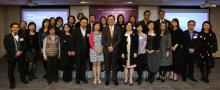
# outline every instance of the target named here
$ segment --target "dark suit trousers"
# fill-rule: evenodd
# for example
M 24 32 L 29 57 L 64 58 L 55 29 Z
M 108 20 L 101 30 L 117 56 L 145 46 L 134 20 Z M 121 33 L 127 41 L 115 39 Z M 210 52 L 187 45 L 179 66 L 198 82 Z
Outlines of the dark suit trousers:
M 54 57 L 48 57 L 47 64 L 47 78 L 48 82 L 57 81 L 58 79 L 58 62 L 59 64 L 58 57 L 56 56 Z
M 85 53 L 88 51 L 83 51 L 85 52 L 77 53 L 76 54 L 76 61 L 75 62 L 76 66 L 75 64 L 76 68 L 76 80 L 85 80 L 86 78 L 86 71 L 88 58 L 87 55 L 89 54 Z
M 106 53 L 105 51 L 104 55 L 104 59 L 105 71 L 105 75 L 106 81 L 108 81 L 109 83 L 110 79 L 110 75 L 111 73 L 110 72 L 112 71 L 112 79 L 116 81 L 117 81 L 117 71 L 118 65 L 116 59 L 116 53 L 115 52 L 111 53 Z
M 23 80 L 25 79 L 24 62 L 26 61 L 22 60 L 21 60 L 20 56 L 19 58 L 12 58 L 7 60 L 8 62 L 8 75 L 9 81 L 11 84 L 15 84 L 15 79 L 14 72 L 16 64 L 17 63 L 18 64 L 18 68 L 20 75 L 20 79 Z
M 195 54 L 188 54 L 187 57 L 186 62 L 184 66 L 185 68 L 184 73 L 185 71 L 184 75 L 185 77 L 189 76 L 187 77 L 193 77 L 194 71 L 195 57 L 196 57 Z

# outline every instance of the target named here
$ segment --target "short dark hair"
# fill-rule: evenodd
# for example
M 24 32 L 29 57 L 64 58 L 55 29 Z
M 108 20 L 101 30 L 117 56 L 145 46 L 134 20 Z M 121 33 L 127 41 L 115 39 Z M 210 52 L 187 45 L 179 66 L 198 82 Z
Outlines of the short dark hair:
M 162 12 L 165 13 L 165 11 L 164 10 L 160 10 L 158 13 Z
M 77 14 L 77 18 L 79 21 L 79 17 L 81 14 L 84 18 L 84 14 L 83 13 L 79 13 Z
M 20 22 L 20 26 L 23 21 L 27 26 L 27 22 L 23 20 Z
M 59 16 L 55 19 L 55 26 L 59 20 L 62 20 L 62 25 L 63 23 L 63 18 Z
M 145 16 L 145 13 L 152 13 L 148 10 L 145 10 L 144 13 Z
M 35 30 L 33 31 L 36 31 L 36 24 L 34 22 L 30 22 L 28 25 L 28 33 L 29 31 L 29 26 L 34 25 L 35 26 Z
M 109 15 L 108 18 L 113 17 L 115 20 L 115 16 L 113 15 Z
M 93 16 L 96 18 L 96 16 L 92 14 L 92 15 L 89 16 L 89 18 Z
M 80 23 L 82 20 L 87 20 L 88 23 L 88 18 L 84 17 L 80 19 Z
M 10 24 L 10 28 L 11 28 L 15 25 L 18 25 L 19 27 L 19 23 L 15 22 L 13 22 Z
M 187 22 L 188 24 L 192 22 L 196 25 L 196 22 L 194 20 L 190 20 Z
M 56 30 L 55 26 L 51 26 L 48 28 L 47 35 L 49 35 L 49 31 L 53 29 L 55 30 L 55 34 L 58 34 L 58 30 Z

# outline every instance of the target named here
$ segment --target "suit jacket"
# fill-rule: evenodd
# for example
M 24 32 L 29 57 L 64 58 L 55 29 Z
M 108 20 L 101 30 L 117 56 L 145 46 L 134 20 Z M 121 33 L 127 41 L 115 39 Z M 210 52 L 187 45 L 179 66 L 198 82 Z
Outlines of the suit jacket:
M 87 29 L 88 27 L 87 32 L 89 34 L 94 31 L 92 31 L 93 26 L 92 28 L 91 23 L 88 23 Z M 93 25 L 94 25 L 94 24 L 93 23 Z
M 153 20 L 149 20 L 146 25 L 145 20 L 142 20 L 138 23 L 142 24 L 143 31 L 142 32 L 146 34 L 147 34 L 148 30 L 148 22 Z
M 9 34 L 4 36 L 4 40 L 3 41 L 5 50 L 6 48 L 7 54 L 6 52 L 7 56 L 7 59 L 10 60 L 14 60 L 16 52 L 16 48 L 13 35 L 12 34 L 12 33 Z M 20 46 L 21 44 L 19 51 L 23 51 L 24 52 L 26 46 L 25 41 L 23 36 L 22 38 L 22 36 L 18 34 L 19 35 L 18 42 L 20 42 Z M 20 57 L 24 55 L 23 53 L 21 56 L 18 57 Z
M 122 46 L 119 48 L 122 48 L 122 54 L 123 52 L 126 56 L 128 52 L 127 51 L 127 43 L 128 45 L 127 38 L 130 37 L 131 39 L 130 43 L 131 42 L 130 50 L 131 56 L 132 58 L 134 53 L 138 54 L 139 41 L 139 37 L 138 34 L 133 32 L 131 35 L 127 36 L 126 35 L 125 33 L 122 37 L 122 42 L 121 40 Z
M 85 49 L 87 52 L 89 49 L 89 42 L 88 37 L 89 35 L 87 31 L 86 32 L 85 39 L 85 43 L 83 42 L 84 40 L 83 39 L 83 35 L 80 28 L 77 28 L 77 29 L 73 31 L 73 38 L 72 36 L 73 40 L 74 45 L 73 43 L 74 51 L 77 53 L 85 53 Z M 85 44 L 85 48 L 84 46 Z
M 102 39 L 103 51 L 107 53 L 109 52 L 108 49 L 108 47 L 112 45 L 114 49 L 114 52 L 118 52 L 119 42 L 120 44 L 121 38 L 121 34 L 120 27 L 119 27 L 116 25 L 114 25 L 114 31 L 113 38 L 111 38 L 110 29 L 108 25 L 107 27 L 103 29 L 102 34 Z
M 160 19 L 159 19 L 155 21 L 154 24 L 155 28 L 157 31 L 158 34 L 160 31 Z M 168 30 L 171 30 L 171 22 L 169 20 L 165 19 L 164 20 L 164 21 L 167 25 L 168 23 Z
M 183 45 L 185 53 L 186 53 L 190 52 L 188 51 L 190 47 L 191 48 L 195 49 L 195 51 L 199 48 L 200 44 L 199 37 L 199 33 L 195 31 L 193 31 L 193 35 L 191 40 L 190 36 L 189 31 L 187 30 L 183 32 Z

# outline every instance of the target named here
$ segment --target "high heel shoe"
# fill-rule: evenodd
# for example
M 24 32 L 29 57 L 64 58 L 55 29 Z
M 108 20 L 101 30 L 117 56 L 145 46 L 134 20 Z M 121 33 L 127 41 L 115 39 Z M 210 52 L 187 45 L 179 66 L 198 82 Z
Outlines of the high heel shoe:
M 97 80 L 95 78 L 93 81 L 94 86 L 95 85 L 97 84 Z
M 101 80 L 99 78 L 98 83 L 99 84 L 101 84 Z

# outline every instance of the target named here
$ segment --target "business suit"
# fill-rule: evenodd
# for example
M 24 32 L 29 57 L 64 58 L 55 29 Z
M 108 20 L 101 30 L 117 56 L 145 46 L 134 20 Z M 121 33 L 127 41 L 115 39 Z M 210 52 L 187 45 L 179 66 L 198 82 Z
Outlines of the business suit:
M 118 85 L 117 76 L 117 68 L 118 68 L 116 56 L 117 56 L 118 50 L 119 47 L 118 47 L 121 40 L 121 36 L 120 27 L 119 27 L 116 25 L 113 26 L 115 27 L 111 26 L 114 28 L 112 37 L 111 35 L 110 28 L 108 25 L 107 27 L 103 29 L 102 36 L 102 40 L 104 55 L 105 72 L 106 78 L 106 83 L 104 84 L 109 85 L 110 79 L 110 72 L 112 69 L 112 78 L 115 85 Z M 109 52 L 108 50 L 108 46 L 109 47 L 112 46 L 114 50 L 113 52 Z
M 79 84 L 80 84 L 80 80 L 84 81 L 84 83 L 87 83 L 86 76 L 86 68 L 88 61 L 89 44 L 88 37 L 88 33 L 86 29 L 85 31 L 85 35 L 84 37 L 82 31 L 81 33 L 81 28 L 77 28 L 73 33 L 74 49 L 76 56 L 76 62 L 75 60 L 76 68 L 76 83 Z
M 142 26 L 143 30 L 142 32 L 146 34 L 147 34 L 148 30 L 148 23 L 152 21 L 153 20 L 144 21 L 146 20 L 142 20 L 139 22 Z
M 7 52 L 6 54 L 8 55 L 6 55 L 8 63 L 8 76 L 10 84 L 10 85 L 14 85 L 15 88 L 15 80 L 14 71 L 16 64 L 17 63 L 18 63 L 18 67 L 20 75 L 21 82 L 24 83 L 28 83 L 25 78 L 24 63 L 25 61 L 23 57 L 24 54 L 22 53 L 23 54 L 17 57 L 15 56 L 17 51 L 21 51 L 24 52 L 25 46 L 24 42 L 24 38 L 22 36 L 21 38 L 19 34 L 18 37 L 18 39 L 16 40 L 13 35 L 12 33 L 4 36 L 4 42 L 3 40 L 4 45 L 4 49 L 5 48 Z
M 194 71 L 194 67 L 195 61 L 197 50 L 199 46 L 199 36 L 198 32 L 194 31 L 192 33 L 192 37 L 190 34 L 189 30 L 187 30 L 183 32 L 183 43 L 184 53 L 186 56 L 184 66 L 184 71 L 183 80 L 185 81 L 188 74 L 189 79 L 190 79 L 194 81 L 197 81 L 192 79 L 194 79 L 193 75 Z M 195 49 L 195 52 L 193 53 L 189 53 L 189 49 L 191 48 Z
M 159 33 L 160 28 L 160 24 L 163 22 L 167 24 L 168 26 L 168 30 L 171 30 L 171 22 L 169 20 L 165 19 L 164 18 L 161 22 L 161 19 L 159 19 L 154 22 L 155 28 L 155 30 L 158 30 L 155 32 Z

